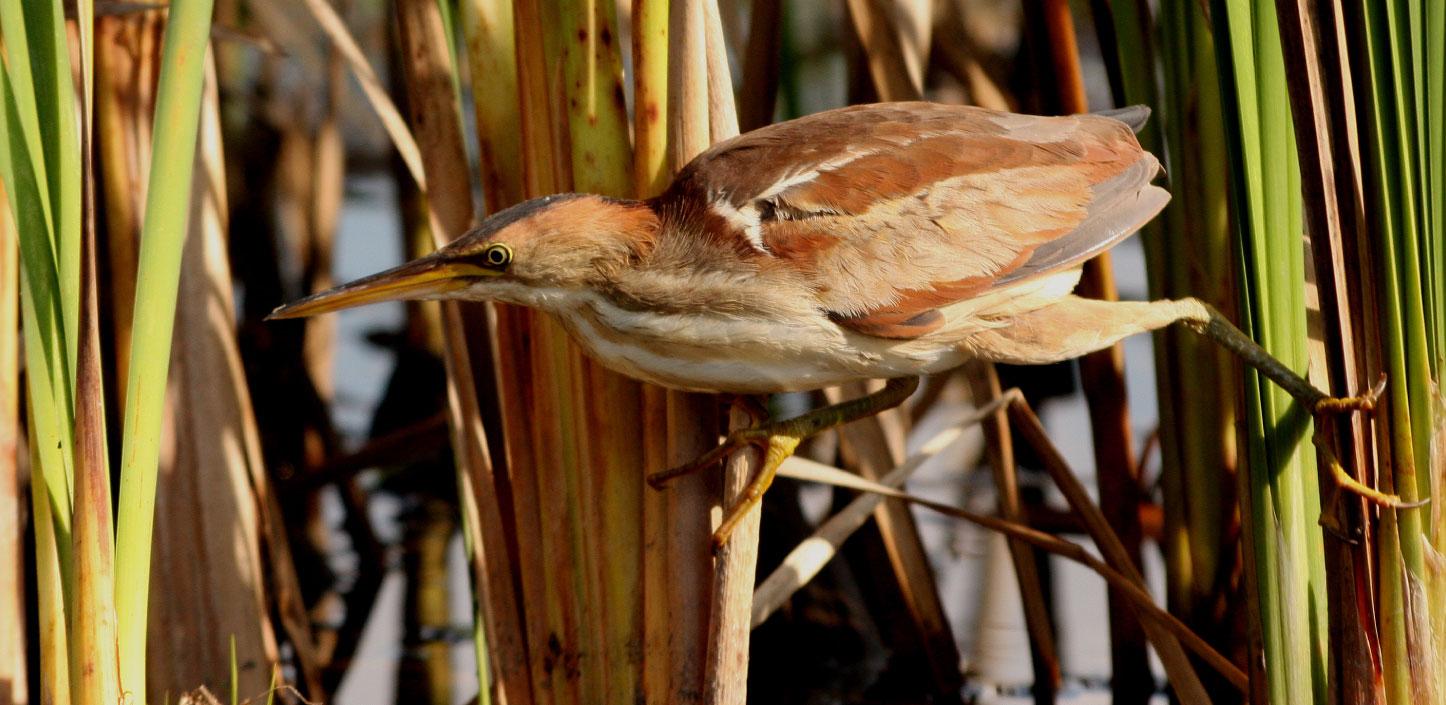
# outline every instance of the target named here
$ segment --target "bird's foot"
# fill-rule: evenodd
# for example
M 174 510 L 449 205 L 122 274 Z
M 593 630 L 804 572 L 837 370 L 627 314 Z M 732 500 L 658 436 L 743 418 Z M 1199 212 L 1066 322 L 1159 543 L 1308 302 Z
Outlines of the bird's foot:
M 732 432 L 721 444 L 690 462 L 647 475 L 646 481 L 654 490 L 661 490 L 671 480 L 716 466 L 734 452 L 749 446 L 764 446 L 768 440 L 768 425 L 741 429 Z
M 1313 401 L 1311 408 L 1312 413 L 1318 416 L 1328 414 L 1346 414 L 1359 411 L 1366 413 L 1370 413 L 1374 411 L 1384 391 L 1387 377 L 1383 373 L 1374 385 L 1363 394 L 1346 397 L 1331 397 L 1323 395 Z
M 712 537 L 712 547 L 715 553 L 720 550 L 749 511 L 759 504 L 784 460 L 791 456 L 806 436 L 797 433 L 795 419 L 735 430 L 718 446 L 691 462 L 648 476 L 647 481 L 655 489 L 661 489 L 670 480 L 712 467 L 725 460 L 733 453 L 751 446 L 759 447 L 763 452 L 761 464 L 735 504 L 730 507 Z
M 733 533 L 749 512 L 759 505 L 765 493 L 776 476 L 779 468 L 786 459 L 792 455 L 803 440 L 803 436 L 782 433 L 769 436 L 765 444 L 762 463 L 736 502 L 728 510 L 712 537 L 711 544 L 714 554 L 718 553 L 728 542 Z
M 1408 501 L 1395 494 L 1379 490 L 1355 478 L 1343 466 L 1330 446 L 1329 436 L 1319 429 L 1313 440 L 1318 450 L 1329 467 L 1329 473 L 1326 478 L 1326 498 L 1319 522 L 1322 527 L 1349 543 L 1356 543 L 1360 538 L 1356 531 L 1350 530 L 1342 519 L 1343 504 L 1342 493 L 1355 495 L 1381 508 L 1395 510 L 1416 508 L 1426 505 L 1430 500 Z M 1378 396 L 1381 384 L 1372 388 L 1371 396 Z
M 869 395 L 812 411 L 797 417 L 732 431 L 723 443 L 691 462 L 649 475 L 646 481 L 655 489 L 661 489 L 669 480 L 716 466 L 735 451 L 751 446 L 764 450 L 762 463 L 737 503 L 729 509 L 713 537 L 713 545 L 715 552 L 725 544 L 738 524 L 754 506 L 758 504 L 775 477 L 779 467 L 792 454 L 803 440 L 825 430 L 876 414 L 898 405 L 918 388 L 918 377 L 890 379 L 883 389 Z

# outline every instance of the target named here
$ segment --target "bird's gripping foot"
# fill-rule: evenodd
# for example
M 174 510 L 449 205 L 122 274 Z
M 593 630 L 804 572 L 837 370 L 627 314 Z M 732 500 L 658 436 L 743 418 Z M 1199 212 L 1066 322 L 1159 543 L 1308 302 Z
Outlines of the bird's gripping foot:
M 915 391 L 920 383 L 917 377 L 890 379 L 882 390 L 869 395 L 812 411 L 794 418 L 766 423 L 732 432 L 722 444 L 691 462 L 650 475 L 646 480 L 657 490 L 674 478 L 716 466 L 734 452 L 749 446 L 759 447 L 762 452 L 762 462 L 737 503 L 728 509 L 712 540 L 715 552 L 727 543 L 732 533 L 750 510 L 760 502 L 782 463 L 791 456 L 802 441 L 825 430 L 868 417 L 899 405 Z
M 1424 506 L 1428 500 L 1406 501 L 1397 495 L 1381 491 L 1355 478 L 1345 469 L 1332 449 L 1330 438 L 1324 426 L 1319 426 L 1312 440 L 1330 469 L 1326 479 L 1324 506 L 1319 522 L 1323 528 L 1350 543 L 1357 543 L 1360 537 L 1349 530 L 1341 515 L 1344 506 L 1341 501 L 1342 493 L 1354 494 L 1368 502 L 1384 509 L 1409 509 Z
M 1341 492 L 1354 494 L 1382 508 L 1403 509 L 1421 506 L 1421 502 L 1408 502 L 1395 495 L 1371 487 L 1352 476 L 1344 469 L 1332 447 L 1332 436 L 1329 430 L 1337 417 L 1356 412 L 1373 413 L 1385 389 L 1386 379 L 1384 375 L 1363 394 L 1346 397 L 1333 397 L 1316 387 L 1258 345 L 1215 309 L 1204 302 L 1187 299 L 1181 302 L 1194 309 L 1193 313 L 1181 319 L 1186 325 L 1227 348 L 1278 385 L 1304 406 L 1316 421 L 1316 432 L 1312 440 L 1330 467 L 1326 500 L 1320 521 L 1325 528 L 1348 540 L 1353 540 L 1344 530 L 1339 517 Z

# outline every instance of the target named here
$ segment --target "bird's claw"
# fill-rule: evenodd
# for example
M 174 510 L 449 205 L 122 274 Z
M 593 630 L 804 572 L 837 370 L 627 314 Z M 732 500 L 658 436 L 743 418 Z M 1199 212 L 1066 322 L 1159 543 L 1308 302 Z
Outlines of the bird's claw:
M 664 470 L 649 474 L 646 478 L 648 485 L 656 490 L 661 490 L 671 480 L 715 466 L 734 452 L 750 445 L 762 446 L 767 443 L 768 435 L 760 428 L 746 428 L 731 432 L 722 443 L 692 461 Z
M 1313 404 L 1312 412 L 1317 415 L 1330 414 L 1344 414 L 1359 411 L 1367 413 L 1373 412 L 1376 408 L 1380 398 L 1384 392 L 1387 378 L 1384 372 L 1378 379 L 1365 393 L 1348 397 L 1322 397 Z
M 1403 500 L 1396 494 L 1384 492 L 1369 486 L 1353 477 L 1337 462 L 1332 462 L 1332 474 L 1336 489 L 1356 495 L 1370 503 L 1386 509 L 1409 509 L 1422 507 L 1428 503 L 1427 499 L 1412 501 Z
M 1327 436 L 1318 431 L 1314 440 L 1330 469 L 1328 480 L 1330 487 L 1330 494 L 1318 523 L 1327 531 L 1350 544 L 1357 544 L 1361 537 L 1359 529 L 1347 527 L 1339 515 L 1343 506 L 1340 500 L 1340 492 L 1347 492 L 1381 508 L 1396 510 L 1419 508 L 1427 504 L 1429 499 L 1407 501 L 1395 494 L 1379 490 L 1355 478 L 1342 465 L 1329 445 Z M 1379 381 L 1370 392 L 1371 397 L 1379 396 L 1382 385 Z

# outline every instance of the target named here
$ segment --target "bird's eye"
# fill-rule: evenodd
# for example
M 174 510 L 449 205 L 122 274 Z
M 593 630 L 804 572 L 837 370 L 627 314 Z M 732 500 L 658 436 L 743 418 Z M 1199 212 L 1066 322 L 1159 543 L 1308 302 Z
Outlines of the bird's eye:
M 498 243 L 490 246 L 483 251 L 482 256 L 487 265 L 496 268 L 504 268 L 511 262 L 513 254 L 511 248 L 504 244 Z

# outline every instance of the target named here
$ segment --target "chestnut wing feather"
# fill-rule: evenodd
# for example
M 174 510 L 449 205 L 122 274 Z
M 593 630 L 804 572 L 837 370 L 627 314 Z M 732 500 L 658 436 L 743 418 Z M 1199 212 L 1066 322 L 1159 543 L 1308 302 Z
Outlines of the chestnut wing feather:
M 945 322 L 938 309 L 995 288 L 1072 267 L 1114 245 L 1153 217 L 1169 199 L 1165 191 L 1150 184 L 1160 171 L 1156 159 L 1140 148 L 1127 124 L 1103 116 L 1035 117 L 927 103 L 892 103 L 833 110 L 755 131 L 718 145 L 695 160 L 679 177 L 706 195 L 711 213 L 727 225 L 739 248 L 774 259 L 799 272 L 816 292 L 819 307 L 837 322 L 864 334 L 887 338 L 914 338 L 936 329 Z

